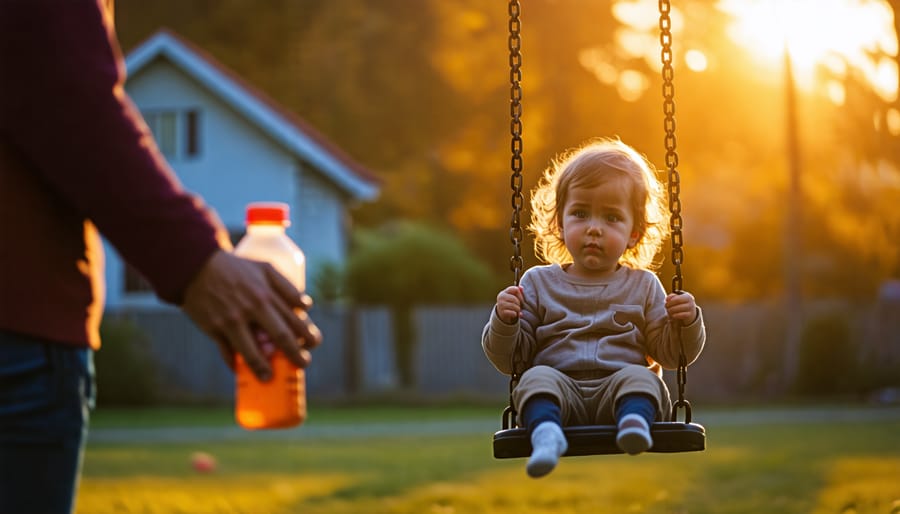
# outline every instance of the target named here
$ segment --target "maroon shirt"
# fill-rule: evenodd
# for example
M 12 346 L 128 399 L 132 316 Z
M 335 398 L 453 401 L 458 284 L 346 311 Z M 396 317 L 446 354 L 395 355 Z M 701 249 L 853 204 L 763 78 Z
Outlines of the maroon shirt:
M 222 228 L 215 215 L 196 198 L 185 191 L 162 156 L 138 112 L 124 92 L 124 64 L 110 17 L 104 10 L 104 0 L 4 0 L 0 2 L 0 329 L 34 336 L 66 344 L 99 347 L 99 324 L 103 302 L 103 252 L 95 226 L 151 283 L 162 300 L 179 304 L 188 283 L 217 248 Z

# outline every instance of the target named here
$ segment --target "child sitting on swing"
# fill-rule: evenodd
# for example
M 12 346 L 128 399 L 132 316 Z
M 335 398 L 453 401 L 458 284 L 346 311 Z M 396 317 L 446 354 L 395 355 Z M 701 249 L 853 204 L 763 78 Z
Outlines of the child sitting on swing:
M 673 369 L 678 367 L 681 338 L 688 364 L 697 358 L 706 342 L 702 314 L 691 293 L 667 294 L 657 276 L 650 270 L 668 232 L 664 191 L 649 162 L 632 148 L 616 139 L 595 140 L 554 160 L 533 193 L 531 230 L 534 234 L 536 255 L 550 264 L 529 268 L 518 285 L 500 291 L 481 340 L 486 356 L 501 373 L 511 374 L 515 346 L 521 344 L 531 358 L 531 367 L 522 374 L 512 399 L 530 436 L 533 451 L 525 469 L 531 477 L 541 477 L 552 471 L 568 448 L 562 425 L 617 424 L 616 444 L 624 452 L 634 456 L 653 447 L 650 426 L 656 419 L 667 419 L 672 405 L 660 368 Z

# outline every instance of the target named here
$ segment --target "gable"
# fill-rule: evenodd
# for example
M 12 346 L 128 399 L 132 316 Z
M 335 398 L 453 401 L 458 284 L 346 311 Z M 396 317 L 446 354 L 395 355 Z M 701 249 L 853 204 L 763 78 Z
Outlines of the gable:
M 312 127 L 252 87 L 200 50 L 168 31 L 164 30 L 157 33 L 130 53 L 126 59 L 129 75 L 127 86 L 129 90 L 142 88 L 140 82 L 146 80 L 145 73 L 149 68 L 157 66 L 160 60 L 166 62 L 202 87 L 209 95 L 228 107 L 302 163 L 308 163 L 348 197 L 355 200 L 368 201 L 375 199 L 378 193 L 378 181 L 371 172 L 352 159 Z M 164 86 L 155 85 L 164 90 Z

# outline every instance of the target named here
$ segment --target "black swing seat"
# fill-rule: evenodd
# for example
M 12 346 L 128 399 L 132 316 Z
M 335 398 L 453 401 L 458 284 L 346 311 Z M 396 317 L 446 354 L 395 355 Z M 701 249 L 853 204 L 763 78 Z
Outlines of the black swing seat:
M 682 422 L 655 422 L 651 427 L 653 442 L 650 452 L 665 453 L 700 451 L 705 450 L 705 428 L 699 424 Z M 577 456 L 619 454 L 623 453 L 616 444 L 617 427 L 613 425 L 563 426 L 568 443 L 568 449 L 564 456 Z M 496 459 L 529 457 L 532 450 L 530 439 L 525 428 L 508 428 L 496 432 L 493 437 L 493 452 Z

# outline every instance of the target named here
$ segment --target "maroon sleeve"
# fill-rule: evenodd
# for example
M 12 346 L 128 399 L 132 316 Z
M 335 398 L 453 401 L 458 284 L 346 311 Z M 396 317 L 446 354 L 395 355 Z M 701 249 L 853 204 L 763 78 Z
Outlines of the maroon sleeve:
M 186 285 L 219 246 L 216 237 L 221 225 L 213 212 L 198 198 L 186 192 L 159 151 L 142 118 L 123 90 L 124 64 L 111 21 L 100 3 L 106 0 L 2 0 L 0 8 L 0 134 L 30 159 L 43 180 L 63 199 L 88 218 L 128 261 L 152 283 L 158 295 L 166 301 L 180 303 Z

